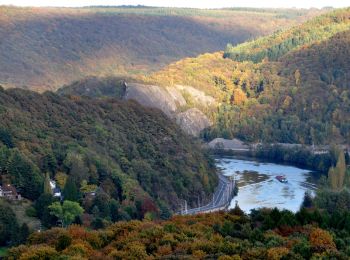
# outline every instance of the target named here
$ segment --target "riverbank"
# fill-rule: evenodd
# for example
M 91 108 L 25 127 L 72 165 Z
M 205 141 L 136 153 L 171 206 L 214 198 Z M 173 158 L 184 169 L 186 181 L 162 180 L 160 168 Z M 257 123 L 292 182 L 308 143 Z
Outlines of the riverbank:
M 314 176 L 312 171 L 305 169 L 288 165 L 268 162 L 261 162 L 254 159 L 241 158 L 226 156 L 221 156 L 216 159 L 217 166 L 221 169 L 222 173 L 227 176 L 234 176 L 235 182 L 238 188 L 238 194 L 233 199 L 229 208 L 234 208 L 237 202 L 240 208 L 246 213 L 250 213 L 250 210 L 258 208 L 272 208 L 287 209 L 294 212 L 298 211 L 303 200 L 305 192 L 314 192 L 317 188 L 318 178 Z M 281 175 L 285 176 L 289 183 L 281 183 L 275 178 Z
M 232 139 L 216 138 L 206 144 L 208 148 L 212 149 L 216 149 L 228 151 L 233 151 L 240 152 L 256 150 L 267 145 L 270 146 L 275 146 L 280 147 L 286 149 L 303 149 L 313 154 L 325 154 L 330 153 L 334 146 L 334 145 L 309 145 L 293 143 L 246 143 L 236 138 Z M 335 145 L 338 149 L 343 150 L 349 155 L 350 149 L 350 145 L 343 144 Z
M 212 154 L 222 156 L 245 156 L 250 158 L 267 160 L 267 161 L 292 165 L 298 167 L 304 168 L 325 174 L 327 174 L 330 167 L 335 165 L 337 159 L 335 154 L 331 148 L 325 152 L 326 150 L 312 150 L 310 146 L 305 146 L 297 144 L 247 144 L 237 139 L 229 140 L 218 138 L 205 145 L 210 150 Z M 346 154 L 348 165 L 350 162 L 350 158 L 348 152 Z M 340 149 L 346 148 L 345 145 L 344 147 L 340 147 Z M 321 149 L 321 147 L 317 148 Z
M 248 214 L 252 209 L 259 208 L 273 208 L 286 209 L 295 212 L 299 209 L 304 197 L 305 192 L 314 192 L 317 188 L 318 180 L 320 176 L 313 171 L 285 164 L 277 163 L 261 159 L 243 156 L 215 155 L 216 164 L 220 171 L 218 187 L 213 195 L 212 201 L 205 205 L 189 209 L 185 205 L 178 214 L 183 215 L 190 215 L 217 211 L 234 208 L 237 202 L 242 210 Z M 275 178 L 281 175 L 285 176 L 289 183 L 281 183 Z

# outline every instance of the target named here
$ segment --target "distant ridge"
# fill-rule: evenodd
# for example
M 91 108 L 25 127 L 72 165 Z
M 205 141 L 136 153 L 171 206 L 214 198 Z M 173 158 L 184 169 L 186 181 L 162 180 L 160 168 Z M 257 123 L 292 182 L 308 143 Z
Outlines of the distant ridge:
M 240 43 L 252 38 L 270 33 L 276 29 L 296 24 L 320 12 L 305 10 L 283 10 L 272 13 L 268 11 L 257 13 L 227 10 L 208 10 L 180 8 L 126 7 L 45 8 L 25 8 L 0 6 L 0 84 L 6 87 L 21 87 L 41 91 L 50 89 L 54 90 L 64 85 L 89 76 L 113 76 L 147 74 L 184 57 L 192 57 L 204 52 L 211 52 L 223 49 L 228 42 Z

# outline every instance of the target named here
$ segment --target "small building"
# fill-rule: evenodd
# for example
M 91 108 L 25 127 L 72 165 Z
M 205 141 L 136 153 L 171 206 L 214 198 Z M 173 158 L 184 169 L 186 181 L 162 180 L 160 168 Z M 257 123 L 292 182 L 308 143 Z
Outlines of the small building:
M 59 188 L 54 180 L 50 180 L 50 186 L 52 191 L 53 197 L 56 197 L 62 199 L 62 193 L 60 188 Z
M 54 180 L 50 180 L 50 185 L 52 191 L 56 186 L 56 182 Z
M 2 186 L 2 197 L 3 197 L 10 200 L 21 200 L 21 195 L 18 193 L 17 192 L 16 188 L 10 184 L 4 184 L 6 185 Z
M 91 191 L 91 192 L 84 193 L 84 199 L 87 200 L 93 200 L 96 196 L 96 192 L 95 191 Z
M 60 188 L 56 187 L 51 191 L 53 192 L 53 196 L 56 197 L 61 198 L 62 194 Z
M 90 208 L 93 204 L 93 202 L 96 196 L 96 192 L 94 191 L 92 192 L 90 192 L 84 193 L 83 201 L 82 203 L 85 209 L 86 208 Z

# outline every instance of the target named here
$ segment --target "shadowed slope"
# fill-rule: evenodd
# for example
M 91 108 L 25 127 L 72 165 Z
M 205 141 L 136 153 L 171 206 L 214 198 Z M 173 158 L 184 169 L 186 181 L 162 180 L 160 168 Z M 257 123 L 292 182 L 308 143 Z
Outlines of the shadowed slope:
M 314 15 L 314 11 L 267 11 L 263 12 L 234 10 L 216 10 L 140 8 L 79 8 L 75 9 L 63 8 L 26 8 L 0 7 L 0 84 L 8 87 L 15 86 L 20 87 L 27 86 L 32 89 L 40 90 L 53 89 L 76 80 L 89 76 L 123 75 L 143 73 L 155 70 L 176 60 L 189 56 L 194 56 L 204 52 L 220 50 L 229 42 L 239 43 L 250 38 L 269 33 L 278 28 L 293 24 L 304 19 L 310 15 Z M 285 13 L 291 14 L 289 18 Z

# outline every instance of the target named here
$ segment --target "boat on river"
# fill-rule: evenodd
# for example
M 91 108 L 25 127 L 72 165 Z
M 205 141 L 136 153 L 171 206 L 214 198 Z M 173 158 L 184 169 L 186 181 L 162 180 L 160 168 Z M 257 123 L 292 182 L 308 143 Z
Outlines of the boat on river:
M 288 181 L 286 177 L 281 175 L 277 176 L 276 175 L 276 179 L 282 183 L 288 183 Z

